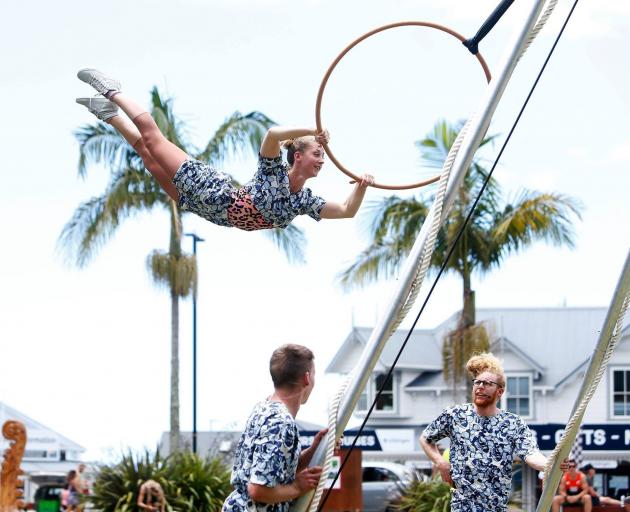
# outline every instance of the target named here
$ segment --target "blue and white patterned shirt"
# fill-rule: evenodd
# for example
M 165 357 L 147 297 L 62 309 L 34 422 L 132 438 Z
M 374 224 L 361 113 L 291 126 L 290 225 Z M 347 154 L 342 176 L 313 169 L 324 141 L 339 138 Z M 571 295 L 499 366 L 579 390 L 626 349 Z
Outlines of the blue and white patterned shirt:
M 429 443 L 435 443 L 439 440 L 448 437 L 450 441 L 450 453 L 451 477 L 455 488 L 452 497 L 451 512 L 505 512 L 507 508 L 511 487 L 513 461 L 517 457 L 524 461 L 526 457 L 538 450 L 535 436 L 519 416 L 501 410 L 494 416 L 479 416 L 472 403 L 452 407 L 446 410 L 427 426 L 422 435 Z
M 297 215 L 307 215 L 317 221 L 321 220 L 321 210 L 326 202 L 323 198 L 313 194 L 309 188 L 304 187 L 295 193 L 291 193 L 289 185 L 288 165 L 283 162 L 281 155 L 271 158 L 259 156 L 257 172 L 252 179 L 242 187 L 251 197 L 254 205 L 264 218 L 276 228 L 286 228 Z
M 281 156 L 270 158 L 259 156 L 257 170 L 253 178 L 239 189 L 235 188 L 229 175 L 199 161 L 190 159 L 185 161 L 180 167 L 173 178 L 173 182 L 179 194 L 179 206 L 182 210 L 192 212 L 209 221 L 222 226 L 233 227 L 247 230 L 277 228 L 286 228 L 297 215 L 307 215 L 318 221 L 321 219 L 321 211 L 326 202 L 323 198 L 313 194 L 310 189 L 305 187 L 294 193 L 290 192 L 288 166 L 283 163 Z
M 236 451 L 231 479 L 234 490 L 225 501 L 221 511 L 226 512 L 288 512 L 290 502 L 271 504 L 256 503 L 247 494 L 247 484 L 251 483 L 271 487 L 292 483 L 295 479 L 301 448 L 298 429 L 294 419 L 284 404 L 280 402 L 264 401 L 256 405 L 248 420 Z

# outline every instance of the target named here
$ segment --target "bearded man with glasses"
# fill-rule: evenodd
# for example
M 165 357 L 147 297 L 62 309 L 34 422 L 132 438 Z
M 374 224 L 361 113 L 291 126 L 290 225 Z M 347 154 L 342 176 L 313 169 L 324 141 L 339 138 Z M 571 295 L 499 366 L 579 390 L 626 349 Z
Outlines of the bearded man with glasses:
M 420 444 L 430 460 L 439 471 L 444 481 L 453 485 L 451 512 L 507 512 L 511 486 L 513 461 L 518 458 L 538 471 L 544 470 L 548 461 L 538 448 L 535 436 L 520 416 L 501 410 L 496 406 L 505 389 L 505 375 L 500 361 L 489 352 L 471 358 L 465 367 L 473 380 L 472 402 L 448 408 L 426 427 L 420 438 Z M 450 438 L 450 454 L 449 461 L 444 460 L 435 442 L 444 438 Z M 566 462 L 560 465 L 563 470 L 567 467 Z

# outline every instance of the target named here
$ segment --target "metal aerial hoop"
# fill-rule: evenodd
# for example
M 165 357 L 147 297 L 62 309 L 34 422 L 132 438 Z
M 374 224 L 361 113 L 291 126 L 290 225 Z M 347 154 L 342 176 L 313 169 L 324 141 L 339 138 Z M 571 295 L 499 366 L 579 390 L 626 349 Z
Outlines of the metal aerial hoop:
M 323 126 L 321 116 L 321 108 L 324 94 L 327 83 L 334 70 L 348 52 L 363 41 L 374 35 L 394 28 L 411 26 L 435 29 L 444 33 L 451 35 L 465 45 L 466 40 L 462 35 L 451 29 L 442 25 L 435 23 L 423 21 L 402 21 L 378 27 L 362 35 L 349 44 L 335 59 L 329 67 L 324 76 L 320 85 L 316 102 L 316 124 L 318 131 L 323 131 Z M 375 183 L 371 184 L 372 187 L 389 190 L 403 190 L 407 189 L 418 188 L 438 181 L 439 175 L 428 179 L 413 183 L 397 185 L 391 185 L 380 183 Z M 360 181 L 359 175 L 345 167 L 333 153 L 328 143 L 323 144 L 326 153 L 330 159 L 337 167 L 341 171 L 348 176 L 354 181 Z M 491 79 L 491 74 L 488 66 L 484 58 L 480 53 L 476 53 L 475 56 L 481 67 L 487 81 L 489 83 Z

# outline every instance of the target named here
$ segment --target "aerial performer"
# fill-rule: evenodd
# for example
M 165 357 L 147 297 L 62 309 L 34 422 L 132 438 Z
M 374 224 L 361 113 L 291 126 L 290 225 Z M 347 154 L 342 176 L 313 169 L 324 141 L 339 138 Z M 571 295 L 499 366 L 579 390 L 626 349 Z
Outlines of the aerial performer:
M 328 201 L 312 193 L 304 184 L 308 179 L 316 177 L 324 163 L 324 150 L 321 143 L 328 143 L 328 130 L 276 126 L 268 129 L 260 147 L 257 172 L 250 181 L 238 189 L 233 185 L 230 176 L 194 159 L 164 137 L 149 112 L 122 92 L 120 82 L 94 69 L 81 69 L 77 77 L 91 86 L 104 97 L 78 98 L 77 102 L 85 107 L 99 119 L 114 127 L 141 157 L 147 170 L 153 175 L 164 190 L 183 210 L 190 211 L 215 224 L 247 230 L 286 228 L 297 215 L 307 215 L 316 220 L 349 218 L 354 217 L 364 198 L 367 187 L 375 181 L 370 174 L 364 174 L 343 203 Z M 281 146 L 287 150 L 288 165 L 282 161 Z M 118 107 L 128 116 L 119 115 Z

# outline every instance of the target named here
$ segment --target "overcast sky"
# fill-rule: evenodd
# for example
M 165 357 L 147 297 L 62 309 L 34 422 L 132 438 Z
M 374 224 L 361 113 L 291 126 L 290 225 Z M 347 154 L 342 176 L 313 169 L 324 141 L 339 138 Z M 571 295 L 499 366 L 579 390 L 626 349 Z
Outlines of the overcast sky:
M 146 105 L 153 85 L 174 99 L 175 112 L 187 122 L 192 143 L 201 147 L 231 112 L 260 110 L 279 123 L 313 126 L 316 93 L 327 66 L 350 41 L 374 27 L 399 20 L 434 20 L 471 37 L 496 3 L 488 0 L 367 0 L 360 2 L 317 0 L 111 1 L 98 4 L 64 0 L 55 2 L 5 2 L 0 18 L 3 184 L 0 194 L 1 240 L 0 400 L 87 447 L 86 459 L 99 459 L 110 449 L 153 447 L 168 426 L 170 317 L 169 295 L 151 284 L 144 263 L 149 252 L 167 248 L 169 230 L 167 214 L 158 210 L 129 218 L 83 271 L 66 265 L 56 248 L 57 237 L 79 203 L 102 192 L 108 181 L 107 170 L 93 165 L 85 181 L 77 178 L 78 146 L 72 132 L 95 119 L 74 100 L 94 92 L 75 78 L 78 68 L 97 67 L 121 80 L 123 90 Z M 474 276 L 478 307 L 607 306 L 629 246 L 630 136 L 628 131 L 630 78 L 627 64 L 630 3 L 613 0 L 582 0 L 495 174 L 509 198 L 523 188 L 569 194 L 584 203 L 583 221 L 577 223 L 575 250 L 536 245 L 488 276 Z M 266 363 L 274 347 L 287 342 L 303 343 L 315 350 L 319 372 L 315 394 L 300 414 L 306 421 L 325 422 L 327 397 L 333 394 L 337 380 L 323 371 L 354 325 L 371 326 L 386 309 L 395 281 L 344 294 L 335 278 L 366 245 L 365 218 L 317 223 L 306 217 L 296 221 L 308 238 L 308 264 L 292 267 L 264 235 L 218 227 L 188 214 L 184 227 L 207 240 L 198 247 L 200 278 L 198 306 L 199 379 L 198 429 L 241 427 L 253 404 L 271 389 Z M 358 172 L 371 172 L 382 182 L 404 182 L 431 174 L 421 167 L 415 143 L 441 118 L 453 123 L 472 114 L 486 89 L 481 69 L 465 49 L 446 35 L 415 28 L 387 32 L 357 47 L 332 75 L 321 112 L 337 157 Z M 502 142 L 571 4 L 561 0 L 552 20 L 518 66 L 489 130 Z M 181 304 L 181 429 L 191 429 L 191 306 L 188 300 Z M 428 328 L 441 322 L 461 307 L 461 283 L 453 276 L 441 281 L 420 324 Z M 480 47 L 493 70 L 530 0 L 519 1 Z M 347 179 L 329 161 L 318 179 L 308 184 L 316 193 L 340 201 L 351 191 Z M 246 181 L 255 171 L 254 157 L 227 160 L 224 169 Z M 366 201 L 383 198 L 381 191 L 369 190 Z M 483 152 L 493 159 L 500 145 Z

